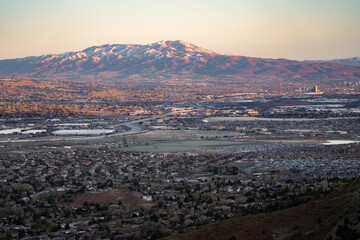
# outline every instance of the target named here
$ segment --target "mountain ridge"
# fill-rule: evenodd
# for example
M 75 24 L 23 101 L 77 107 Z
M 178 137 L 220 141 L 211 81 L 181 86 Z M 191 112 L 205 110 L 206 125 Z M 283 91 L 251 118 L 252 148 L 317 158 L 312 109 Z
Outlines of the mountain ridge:
M 161 41 L 145 45 L 137 44 L 106 44 L 98 46 L 93 46 L 80 51 L 68 52 L 60 54 L 50 54 L 12 59 L 0 60 L 0 75 L 4 77 L 15 76 L 40 78 L 59 77 L 75 79 L 79 76 L 91 76 L 103 79 L 110 78 L 115 80 L 135 75 L 156 77 L 163 74 L 173 77 L 190 76 L 219 77 L 223 76 L 256 78 L 257 77 L 275 77 L 291 79 L 338 79 L 343 78 L 360 79 L 360 69 L 355 67 L 343 65 L 338 63 L 304 62 L 293 60 L 248 57 L 233 55 L 224 55 L 205 49 L 184 41 L 178 40 L 174 41 Z
M 349 66 L 360 67 L 360 57 L 354 57 L 350 58 L 335 59 L 327 60 L 309 60 L 304 62 L 318 62 L 316 63 L 323 62 L 321 63 L 332 62 L 338 63 L 340 64 Z

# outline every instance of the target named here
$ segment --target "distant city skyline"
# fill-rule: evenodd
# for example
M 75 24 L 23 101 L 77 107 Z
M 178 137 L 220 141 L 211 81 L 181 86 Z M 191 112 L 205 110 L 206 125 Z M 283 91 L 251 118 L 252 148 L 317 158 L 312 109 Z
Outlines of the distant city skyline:
M 360 0 L 305 0 L 301 1 L 291 0 L 206 0 L 185 0 L 181 1 L 169 0 L 135 0 L 131 1 L 119 0 L 59 0 L 55 1 L 37 0 L 0 0 L 0 59 L 17 58 L 47 54 L 56 54 L 71 51 L 79 51 L 91 46 L 107 44 L 145 44 L 157 42 L 161 40 L 182 40 L 222 54 L 269 58 L 283 58 L 299 60 L 325 60 L 360 56 Z

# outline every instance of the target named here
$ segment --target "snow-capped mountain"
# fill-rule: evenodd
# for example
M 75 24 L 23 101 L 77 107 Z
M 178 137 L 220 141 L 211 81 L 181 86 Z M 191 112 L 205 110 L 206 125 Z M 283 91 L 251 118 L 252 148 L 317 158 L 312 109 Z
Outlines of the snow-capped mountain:
M 95 63 L 101 60 L 109 60 L 129 58 L 135 58 L 139 60 L 151 60 L 165 57 L 169 58 L 176 57 L 186 58 L 193 57 L 205 57 L 218 55 L 218 54 L 209 50 L 206 50 L 186 42 L 180 41 L 162 41 L 146 45 L 132 44 L 118 44 L 97 46 L 91 47 L 79 52 L 70 52 L 62 54 L 52 55 L 45 55 L 38 57 L 28 57 L 23 60 L 41 60 L 42 63 L 51 62 L 57 59 L 61 59 L 61 61 L 68 61 L 86 59 L 91 60 Z
M 323 78 L 327 79 L 336 78 L 360 78 L 360 69 L 350 66 L 346 66 L 336 63 L 321 63 L 305 62 L 282 59 L 269 59 L 224 55 L 213 52 L 183 41 L 162 41 L 146 45 L 134 44 L 119 44 L 95 46 L 82 51 L 59 54 L 53 54 L 0 61 L 0 76 L 20 76 L 44 78 L 59 77 L 75 79 L 79 76 L 91 76 L 100 79 L 104 77 L 108 78 L 117 79 L 133 75 L 142 76 L 155 76 L 165 73 L 170 76 L 190 75 L 217 76 L 240 76 L 244 77 L 273 76 L 285 78 Z

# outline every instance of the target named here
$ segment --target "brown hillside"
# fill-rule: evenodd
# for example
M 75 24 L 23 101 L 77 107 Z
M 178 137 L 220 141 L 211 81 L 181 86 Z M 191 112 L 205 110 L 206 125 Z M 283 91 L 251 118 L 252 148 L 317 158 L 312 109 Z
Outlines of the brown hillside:
M 185 240 L 195 239 L 199 240 L 204 239 L 252 239 L 302 239 L 310 240 L 327 239 L 330 233 L 335 237 L 335 231 L 339 224 L 343 224 L 345 218 L 354 219 L 352 228 L 355 229 L 359 227 L 358 218 L 360 207 L 360 199 L 359 197 L 360 183 L 359 179 L 335 192 L 327 194 L 319 199 L 291 208 L 269 213 L 239 217 L 209 224 L 198 229 L 187 232 L 182 234 L 169 237 L 164 239 L 172 239 Z

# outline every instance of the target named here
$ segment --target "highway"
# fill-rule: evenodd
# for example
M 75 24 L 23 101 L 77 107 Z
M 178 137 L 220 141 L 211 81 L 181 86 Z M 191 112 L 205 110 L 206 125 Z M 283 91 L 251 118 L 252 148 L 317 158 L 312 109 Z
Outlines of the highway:
M 113 134 L 107 136 L 117 136 L 130 135 L 139 133 L 144 132 L 146 132 L 146 130 L 141 129 L 141 128 L 138 124 L 142 122 L 148 121 L 165 118 L 165 117 L 179 113 L 187 112 L 191 110 L 183 110 L 179 111 L 175 111 L 164 114 L 137 120 L 132 121 L 124 123 L 117 125 L 114 126 L 115 130 L 117 127 L 124 126 L 125 126 L 131 129 L 125 132 L 120 132 Z

